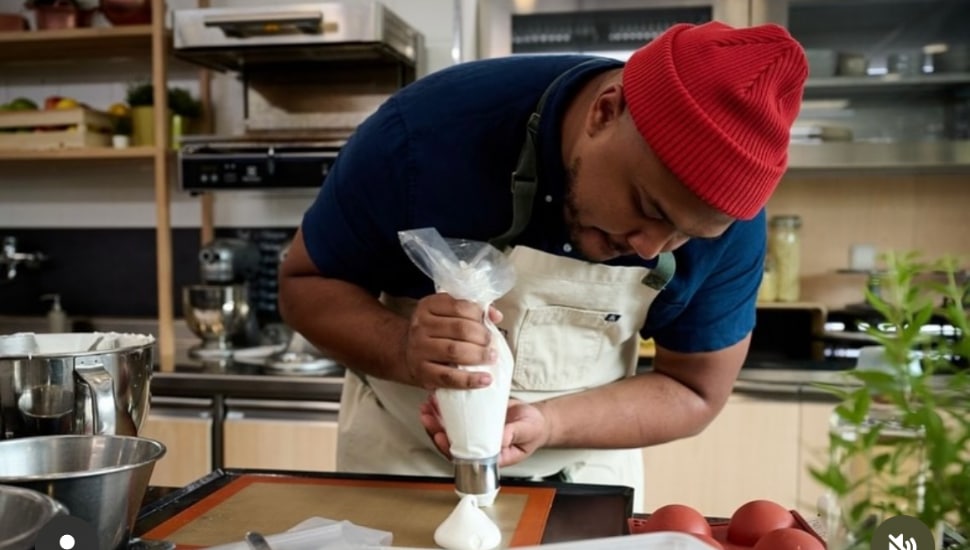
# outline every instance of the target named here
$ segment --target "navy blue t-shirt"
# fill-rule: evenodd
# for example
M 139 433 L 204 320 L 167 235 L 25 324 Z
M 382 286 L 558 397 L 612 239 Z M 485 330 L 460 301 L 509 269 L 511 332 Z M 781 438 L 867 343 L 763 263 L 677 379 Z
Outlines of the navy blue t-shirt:
M 421 78 L 398 92 L 362 123 L 341 150 L 316 199 L 303 218 L 303 235 L 312 261 L 324 276 L 346 280 L 373 292 L 418 298 L 434 291 L 432 282 L 407 258 L 398 239 L 398 231 L 433 226 L 444 236 L 485 241 L 503 233 L 510 225 L 512 212 L 511 175 L 524 140 L 526 123 L 546 88 L 562 73 L 570 71 L 550 92 L 541 113 L 537 150 L 538 189 L 530 223 L 512 245 L 524 245 L 558 255 L 576 257 L 562 216 L 565 173 L 561 153 L 560 121 L 568 103 L 585 81 L 601 71 L 622 66 L 619 61 L 572 55 L 543 55 L 481 60 L 455 65 Z M 737 222 L 719 239 L 690 241 L 676 251 L 677 274 L 652 305 L 640 334 L 667 348 L 683 352 L 712 351 L 737 343 L 754 327 L 756 294 L 761 277 L 766 243 L 764 211 L 751 221 Z M 633 256 L 612 260 L 609 264 L 654 266 L 654 262 Z

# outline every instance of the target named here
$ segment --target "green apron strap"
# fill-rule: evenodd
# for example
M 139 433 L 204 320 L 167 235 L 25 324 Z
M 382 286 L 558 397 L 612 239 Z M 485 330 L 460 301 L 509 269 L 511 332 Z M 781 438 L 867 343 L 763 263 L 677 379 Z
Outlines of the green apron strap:
M 657 264 L 648 274 L 644 276 L 641 282 L 647 286 L 658 291 L 663 290 L 675 274 L 676 270 L 676 261 L 673 252 L 663 252 L 658 255 Z
M 536 150 L 541 111 L 549 95 L 565 77 L 587 64 L 598 63 L 597 59 L 581 63 L 558 75 L 544 91 L 539 100 L 535 110 L 530 116 L 526 126 L 526 136 L 520 151 L 516 167 L 511 178 L 511 189 L 513 197 L 513 217 L 509 228 L 502 234 L 489 240 L 490 244 L 501 250 L 505 250 L 517 236 L 525 230 L 530 220 L 538 182 L 536 163 Z
M 530 115 L 528 123 L 525 141 L 519 155 L 516 169 L 512 174 L 511 189 L 513 196 L 513 215 L 510 227 L 502 234 L 493 238 L 488 242 L 500 250 L 507 248 L 511 241 L 525 230 L 531 218 L 531 212 L 537 187 L 536 161 L 535 154 L 541 108 L 547 94 L 548 89 L 540 100 L 537 110 Z

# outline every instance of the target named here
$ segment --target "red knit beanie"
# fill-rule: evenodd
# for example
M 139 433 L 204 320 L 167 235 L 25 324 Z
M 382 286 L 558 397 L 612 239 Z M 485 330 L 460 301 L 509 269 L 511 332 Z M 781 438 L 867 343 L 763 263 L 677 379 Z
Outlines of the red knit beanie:
M 718 21 L 701 25 L 677 24 L 633 54 L 623 70 L 624 94 L 635 125 L 648 144 L 669 170 L 701 199 L 732 217 L 740 219 L 752 219 L 766 203 L 787 168 L 790 129 L 799 111 L 808 70 L 803 49 L 783 27 L 772 24 L 735 29 Z

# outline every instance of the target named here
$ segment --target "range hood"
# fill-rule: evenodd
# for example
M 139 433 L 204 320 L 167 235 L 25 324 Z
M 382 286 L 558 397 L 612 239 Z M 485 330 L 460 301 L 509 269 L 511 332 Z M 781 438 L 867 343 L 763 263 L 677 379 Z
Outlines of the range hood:
M 174 54 L 185 61 L 220 71 L 246 72 L 250 69 L 309 63 L 363 63 L 401 67 L 406 81 L 413 80 L 421 71 L 423 36 L 402 19 L 378 2 L 353 0 L 303 4 L 279 5 L 270 7 L 206 8 L 175 10 L 173 16 Z

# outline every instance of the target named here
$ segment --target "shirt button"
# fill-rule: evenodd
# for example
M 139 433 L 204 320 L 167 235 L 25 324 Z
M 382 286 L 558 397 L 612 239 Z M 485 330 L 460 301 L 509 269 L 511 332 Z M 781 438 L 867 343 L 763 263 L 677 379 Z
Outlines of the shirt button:
M 562 246 L 563 251 L 564 251 L 568 253 L 572 251 L 572 247 L 569 243 L 567 243 Z
M 544 198 L 544 199 L 546 203 L 551 203 L 553 199 L 551 195 L 546 195 Z

